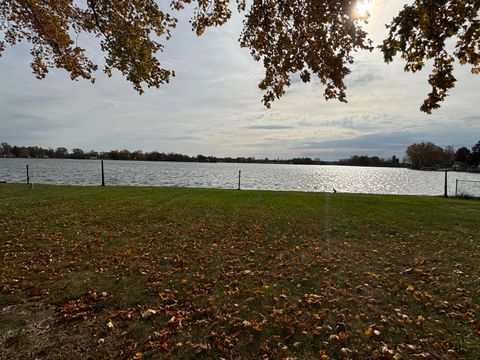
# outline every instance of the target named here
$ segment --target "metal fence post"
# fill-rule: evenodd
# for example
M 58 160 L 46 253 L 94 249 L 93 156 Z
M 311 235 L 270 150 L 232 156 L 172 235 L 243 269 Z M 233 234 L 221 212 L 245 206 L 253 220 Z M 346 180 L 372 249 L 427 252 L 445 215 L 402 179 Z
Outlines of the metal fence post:
M 26 165 L 26 169 L 27 185 L 31 184 L 30 183 L 29 170 L 29 165 Z
M 102 185 L 100 186 L 105 186 L 104 171 L 104 163 L 102 158 L 101 163 L 101 169 Z
M 241 188 L 241 171 L 239 171 L 238 180 L 238 190 L 242 189 Z
M 445 180 L 444 197 L 447 198 L 448 198 L 448 172 L 449 171 L 445 170 Z

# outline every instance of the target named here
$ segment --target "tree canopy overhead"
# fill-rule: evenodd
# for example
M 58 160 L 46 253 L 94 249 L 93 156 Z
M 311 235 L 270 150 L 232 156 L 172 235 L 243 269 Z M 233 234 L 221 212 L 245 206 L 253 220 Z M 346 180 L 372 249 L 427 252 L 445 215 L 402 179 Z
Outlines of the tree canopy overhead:
M 211 0 L 113 0 L 109 1 L 93 0 L 82 1 L 68 0 L 3 0 L 0 4 L 0 56 L 7 45 L 14 45 L 21 41 L 31 43 L 32 69 L 37 78 L 44 78 L 51 68 L 61 68 L 67 71 L 72 79 L 84 78 L 93 82 L 98 66 L 77 43 L 78 36 L 85 32 L 97 38 L 105 58 L 104 72 L 109 75 L 115 69 L 121 72 L 140 94 L 146 87 L 157 87 L 168 82 L 175 74 L 173 70 L 164 68 L 158 56 L 164 50 L 164 42 L 170 39 L 178 21 L 176 15 L 187 6 L 193 6 L 194 10 L 191 22 L 193 29 L 199 36 L 209 27 L 222 25 L 229 20 L 235 8 L 245 14 L 244 26 L 240 36 L 240 46 L 250 49 L 253 58 L 263 63 L 266 73 L 259 86 L 264 92 L 263 102 L 268 108 L 275 99 L 282 96 L 291 82 L 292 75 L 297 74 L 306 83 L 315 75 L 323 84 L 325 98 L 346 102 L 345 77 L 349 74 L 355 51 L 373 49 L 372 44 L 362 26 L 366 19 L 355 11 L 358 0 Z M 410 5 L 406 5 L 389 25 L 389 35 L 380 47 L 388 63 L 398 54 L 406 61 L 405 70 L 415 72 L 424 68 L 428 61 L 433 61 L 433 69 L 428 80 L 432 88 L 420 110 L 428 113 L 437 108 L 454 86 L 453 65 L 455 61 L 463 65 L 469 64 L 474 74 L 480 73 L 480 0 L 416 0 Z M 446 45 L 451 39 L 455 42 L 453 51 Z
M 428 113 L 440 107 L 439 103 L 445 99 L 449 90 L 453 88 L 456 80 L 453 74 L 453 64 L 457 61 L 463 65 L 471 65 L 472 74 L 480 74 L 480 0 L 415 0 L 412 5 L 406 5 L 388 26 L 390 35 L 384 41 L 381 47 L 386 62 L 391 62 L 396 54 L 400 54 L 405 61 L 405 71 L 415 72 L 423 69 L 429 60 L 433 61 L 433 68 L 428 81 L 432 89 L 421 107 L 422 111 Z M 449 41 L 454 41 L 454 49 L 450 50 L 447 45 Z

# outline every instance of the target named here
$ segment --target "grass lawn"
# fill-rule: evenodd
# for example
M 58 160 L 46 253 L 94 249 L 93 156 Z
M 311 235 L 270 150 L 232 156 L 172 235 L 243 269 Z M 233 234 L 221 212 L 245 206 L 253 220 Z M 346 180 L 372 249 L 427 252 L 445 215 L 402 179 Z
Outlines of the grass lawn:
M 170 188 L 108 187 L 104 188 L 36 185 L 32 188 L 18 184 L 0 184 L 0 358 L 81 359 L 89 358 L 162 359 L 212 358 L 237 359 L 271 358 L 308 359 L 410 359 L 425 358 L 480 359 L 480 201 L 420 197 Z

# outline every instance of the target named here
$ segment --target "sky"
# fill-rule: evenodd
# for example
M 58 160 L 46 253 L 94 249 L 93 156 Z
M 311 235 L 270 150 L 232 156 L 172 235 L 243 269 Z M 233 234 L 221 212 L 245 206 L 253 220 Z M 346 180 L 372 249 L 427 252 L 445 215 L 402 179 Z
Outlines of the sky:
M 455 72 L 458 82 L 443 106 L 432 115 L 421 114 L 419 107 L 430 90 L 427 82 L 429 69 L 415 74 L 405 73 L 400 59 L 386 65 L 379 50 L 357 53 L 348 80 L 348 104 L 324 100 L 322 85 L 315 81 L 305 84 L 295 81 L 281 99 L 274 102 L 270 110 L 261 104 L 262 92 L 257 88 L 264 72 L 262 66 L 251 58 L 248 50 L 239 48 L 238 40 L 243 18 L 236 14 L 226 26 L 207 30 L 204 36 L 198 37 L 192 32 L 185 13 L 160 59 L 165 67 L 175 70 L 177 76 L 159 89 L 148 89 L 141 97 L 119 73 L 108 79 L 99 71 L 94 85 L 86 81 L 71 81 L 67 72 L 53 69 L 44 80 L 37 80 L 31 72 L 28 46 L 22 45 L 8 48 L 0 59 L 0 141 L 15 145 L 76 148 L 101 151 L 120 149 L 184 153 L 189 155 L 244 156 L 279 158 L 308 157 L 332 160 L 358 155 L 403 158 L 408 144 L 430 140 L 440 146 L 471 147 L 480 140 L 479 77 L 471 74 L 468 67 L 457 66 Z M 365 26 L 376 46 L 387 34 L 385 26 L 407 1 L 372 0 L 370 23 Z M 86 39 L 79 39 L 96 61 L 101 61 L 103 55 Z

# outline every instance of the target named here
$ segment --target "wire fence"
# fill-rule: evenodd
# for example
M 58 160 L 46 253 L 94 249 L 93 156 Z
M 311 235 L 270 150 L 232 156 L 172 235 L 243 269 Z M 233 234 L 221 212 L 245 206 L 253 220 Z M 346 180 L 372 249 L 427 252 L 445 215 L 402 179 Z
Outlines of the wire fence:
M 456 180 L 455 191 L 455 196 L 464 197 L 471 197 L 480 198 L 480 181 L 474 180 L 458 179 Z
M 140 186 L 154 186 L 257 190 L 356 193 L 413 195 L 480 197 L 480 174 L 449 171 L 419 171 L 402 168 L 353 167 L 347 166 L 244 164 L 214 163 L 208 164 L 198 163 L 125 161 L 102 160 L 0 159 L 0 182 L 28 183 L 68 185 L 105 186 L 113 185 Z

